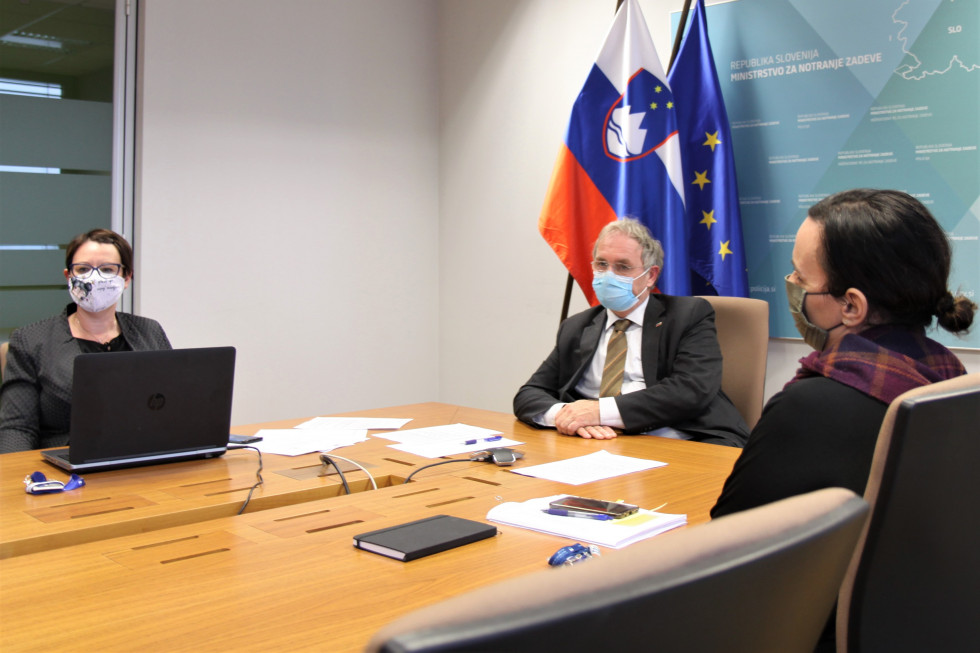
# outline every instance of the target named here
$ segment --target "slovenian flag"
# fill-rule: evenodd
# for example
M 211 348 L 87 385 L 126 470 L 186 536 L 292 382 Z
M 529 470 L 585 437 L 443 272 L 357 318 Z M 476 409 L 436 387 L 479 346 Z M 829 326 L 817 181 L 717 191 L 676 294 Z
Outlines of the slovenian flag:
M 591 305 L 598 303 L 592 290 L 591 249 L 602 226 L 621 217 L 633 217 L 644 223 L 665 248 L 665 261 L 657 287 L 668 294 L 685 295 L 690 294 L 690 274 L 687 259 L 687 225 L 684 208 L 684 186 L 675 102 L 637 0 L 626 0 L 619 8 L 607 38 L 572 109 L 564 143 L 557 160 L 539 221 L 539 230 L 582 289 Z
M 692 21 L 668 76 L 679 108 L 679 120 L 686 186 L 686 202 L 690 237 L 688 254 L 692 275 L 692 291 L 698 295 L 748 296 L 749 292 L 730 127 L 714 63 L 708 36 L 703 0 L 697 0 Z

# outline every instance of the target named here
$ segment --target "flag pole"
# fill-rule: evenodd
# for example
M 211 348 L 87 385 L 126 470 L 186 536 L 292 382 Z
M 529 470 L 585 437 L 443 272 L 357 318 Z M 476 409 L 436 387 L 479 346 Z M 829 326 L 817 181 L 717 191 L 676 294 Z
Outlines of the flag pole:
M 667 74 L 671 70 L 679 50 L 682 41 L 691 4 L 691 0 L 685 0 L 677 32 L 675 36 L 674 44 L 667 69 Z
M 569 272 L 567 278 L 562 307 L 559 324 L 567 318 L 570 305 L 570 298 L 574 282 L 573 276 Z

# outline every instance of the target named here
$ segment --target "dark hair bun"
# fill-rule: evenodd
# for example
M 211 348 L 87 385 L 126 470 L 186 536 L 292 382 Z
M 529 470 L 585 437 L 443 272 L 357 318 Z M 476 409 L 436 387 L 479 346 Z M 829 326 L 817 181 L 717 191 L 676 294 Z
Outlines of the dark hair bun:
M 954 297 L 948 290 L 937 304 L 936 311 L 939 326 L 953 333 L 959 333 L 967 331 L 972 324 L 974 315 L 978 306 L 962 294 Z

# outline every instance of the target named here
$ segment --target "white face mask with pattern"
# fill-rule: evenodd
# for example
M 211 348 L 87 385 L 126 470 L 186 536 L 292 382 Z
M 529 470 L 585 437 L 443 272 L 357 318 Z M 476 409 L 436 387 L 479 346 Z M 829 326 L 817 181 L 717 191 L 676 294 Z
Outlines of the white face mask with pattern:
M 117 304 L 126 285 L 126 279 L 122 275 L 107 279 L 100 277 L 96 272 L 85 278 L 71 276 L 68 280 L 69 293 L 73 301 L 81 308 L 88 312 L 99 312 Z

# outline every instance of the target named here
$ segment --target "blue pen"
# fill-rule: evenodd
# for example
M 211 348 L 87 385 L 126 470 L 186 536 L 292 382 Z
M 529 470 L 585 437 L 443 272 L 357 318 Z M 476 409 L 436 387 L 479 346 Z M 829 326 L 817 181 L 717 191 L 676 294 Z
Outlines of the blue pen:
M 545 513 L 558 516 L 573 517 L 589 519 L 601 521 L 608 521 L 613 519 L 613 517 L 609 515 L 572 511 L 561 509 L 550 508 L 542 510 Z
M 503 436 L 501 435 L 497 435 L 491 437 L 467 440 L 462 444 L 468 445 L 472 445 L 476 444 L 480 442 L 492 442 L 501 440 Z

